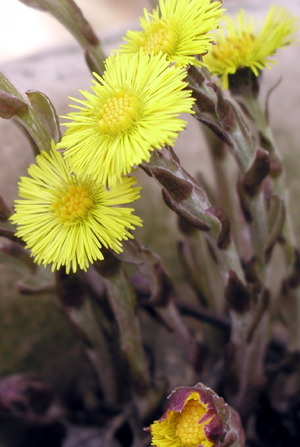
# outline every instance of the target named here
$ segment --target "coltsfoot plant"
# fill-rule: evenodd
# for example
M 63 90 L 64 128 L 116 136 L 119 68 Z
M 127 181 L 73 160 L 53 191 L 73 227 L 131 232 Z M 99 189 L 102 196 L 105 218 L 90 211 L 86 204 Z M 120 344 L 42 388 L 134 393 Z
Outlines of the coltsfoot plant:
M 70 100 L 74 110 L 61 118 L 66 131 L 61 135 L 59 115 L 46 95 L 33 89 L 23 96 L 4 75 L 0 74 L 0 117 L 14 120 L 25 129 L 33 148 L 35 159 L 19 182 L 18 199 L 8 204 L 3 190 L 0 208 L 1 263 L 12 269 L 17 265 L 29 281 L 16 282 L 19 292 L 27 295 L 44 294 L 50 298 L 84 348 L 91 370 L 75 365 L 86 384 L 82 391 L 76 381 L 57 388 L 38 366 L 28 364 L 23 368 L 4 373 L 0 381 L 0 444 L 7 447 L 145 446 L 150 444 L 160 447 L 279 447 L 300 445 L 300 252 L 294 237 L 285 181 L 285 168 L 268 120 L 273 111 L 262 108 L 260 94 L 263 71 L 275 62 L 277 51 L 297 42 L 297 19 L 280 6 L 271 6 L 263 23 L 258 24 L 242 9 L 234 19 L 225 13 L 226 1 L 200 0 L 159 0 L 153 11 L 145 9 L 139 30 L 127 30 L 123 44 L 106 58 L 98 38 L 73 0 L 22 0 L 26 5 L 50 12 L 72 33 L 82 47 L 93 78 L 91 87 Z M 143 234 L 135 230 L 144 224 L 134 204 L 139 199 L 139 209 L 148 208 L 149 183 L 142 180 L 148 176 L 161 187 L 162 198 L 177 220 L 179 232 L 171 228 L 162 236 L 181 266 L 181 281 L 171 266 L 167 270 L 159 254 L 143 242 Z M 174 145 L 181 131 L 189 129 L 183 112 L 196 120 L 206 137 L 214 175 L 214 185 L 209 187 L 203 177 L 195 178 L 183 168 Z M 158 232 L 155 224 L 148 220 L 145 224 L 154 240 Z M 148 215 L 156 215 L 160 209 L 158 204 Z M 56 367 L 55 355 L 48 360 Z M 274 277 L 278 286 L 271 288 Z

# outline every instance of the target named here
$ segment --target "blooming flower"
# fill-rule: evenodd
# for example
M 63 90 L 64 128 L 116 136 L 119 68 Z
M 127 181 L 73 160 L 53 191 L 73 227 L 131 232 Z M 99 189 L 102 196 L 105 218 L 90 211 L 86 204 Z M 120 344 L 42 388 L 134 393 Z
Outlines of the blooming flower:
M 140 52 L 133 55 L 119 54 L 109 57 L 106 63 L 106 70 L 103 78 L 95 74 L 96 80 L 91 88 L 93 92 L 81 91 L 86 100 L 73 99 L 81 106 L 72 106 L 80 110 L 67 115 L 72 121 L 65 124 L 68 128 L 58 148 L 67 147 L 65 155 L 73 170 L 79 174 L 87 173 L 99 180 L 102 184 L 112 186 L 125 174 L 129 173 L 134 167 L 143 161 L 148 161 L 150 157 L 150 151 L 161 148 L 167 144 L 172 145 L 178 134 L 185 126 L 186 122 L 177 116 L 183 112 L 192 113 L 193 98 L 190 91 L 185 89 L 187 83 L 182 81 L 186 75 L 185 71 L 175 66 L 171 66 L 164 55 L 150 56 Z
M 141 219 L 132 214 L 133 209 L 119 206 L 132 202 L 139 197 L 140 188 L 134 187 L 136 181 L 132 178 L 124 178 L 115 188 L 108 190 L 88 175 L 74 175 L 60 153 L 53 150 L 49 152 L 43 151 L 36 159 L 36 164 L 32 164 L 28 170 L 29 177 L 22 177 L 19 183 L 19 194 L 21 198 L 15 201 L 15 212 L 10 219 L 18 226 L 16 235 L 24 240 L 38 264 L 47 264 L 52 263 L 52 271 L 65 265 L 67 273 L 75 271 L 79 268 L 86 270 L 90 263 L 98 259 L 103 260 L 102 247 L 110 248 L 118 253 L 122 251 L 121 240 L 126 240 L 133 237 L 128 230 L 141 225 Z
M 228 405 L 209 388 L 202 384 L 198 384 L 194 387 L 180 387 L 174 390 L 169 397 L 169 404 L 166 412 L 159 420 L 154 422 L 150 427 L 149 431 L 151 432 L 152 440 L 151 444 L 160 447 L 211 447 L 215 445 L 216 441 L 223 440 L 225 436 L 225 428 L 230 417 L 230 413 Z M 222 407 L 222 412 L 218 413 Z M 226 420 L 223 420 L 224 415 Z
M 263 68 L 270 68 L 270 64 L 275 62 L 271 58 L 277 50 L 293 42 L 295 31 L 299 28 L 296 24 L 296 18 L 292 17 L 290 13 L 282 8 L 272 6 L 267 15 L 265 22 L 260 31 L 256 32 L 252 17 L 247 19 L 244 10 L 240 10 L 235 20 L 226 16 L 226 29 L 217 31 L 214 39 L 216 43 L 203 59 L 212 74 L 216 75 L 221 77 L 223 88 L 228 88 L 229 84 L 229 75 L 233 75 L 239 69 L 248 67 L 257 77 Z
M 201 62 L 198 58 L 206 53 L 211 45 L 212 37 L 209 33 L 217 27 L 224 11 L 221 7 L 221 2 L 208 0 L 159 0 L 159 6 L 150 13 L 146 10 L 144 10 L 145 17 L 140 19 L 140 24 L 143 31 L 133 31 L 129 30 L 124 38 L 127 43 L 121 46 L 122 52 L 133 53 L 141 49 L 147 53 L 156 54 L 162 52 L 167 55 L 168 60 L 183 66 L 192 65 L 200 66 Z

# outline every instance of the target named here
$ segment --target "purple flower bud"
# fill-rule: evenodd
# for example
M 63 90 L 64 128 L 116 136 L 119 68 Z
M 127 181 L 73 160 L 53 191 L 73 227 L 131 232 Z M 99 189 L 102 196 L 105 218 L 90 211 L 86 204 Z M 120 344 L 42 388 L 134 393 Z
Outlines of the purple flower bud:
M 175 389 L 169 397 L 169 403 L 166 411 L 160 419 L 152 424 L 148 430 L 152 433 L 152 445 L 159 447 L 240 447 L 244 446 L 244 434 L 238 414 L 224 402 L 223 398 L 219 397 L 213 390 L 200 383 L 193 387 L 180 387 Z

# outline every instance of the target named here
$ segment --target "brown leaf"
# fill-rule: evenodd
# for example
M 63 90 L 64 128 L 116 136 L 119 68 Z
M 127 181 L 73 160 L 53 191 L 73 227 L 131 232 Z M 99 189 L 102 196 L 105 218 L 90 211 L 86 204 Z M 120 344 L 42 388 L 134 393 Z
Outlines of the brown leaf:
M 263 149 L 259 148 L 255 153 L 255 157 L 251 165 L 245 174 L 243 181 L 243 186 L 248 195 L 253 196 L 258 193 L 262 182 L 269 172 L 270 165 L 269 158 L 269 153 Z

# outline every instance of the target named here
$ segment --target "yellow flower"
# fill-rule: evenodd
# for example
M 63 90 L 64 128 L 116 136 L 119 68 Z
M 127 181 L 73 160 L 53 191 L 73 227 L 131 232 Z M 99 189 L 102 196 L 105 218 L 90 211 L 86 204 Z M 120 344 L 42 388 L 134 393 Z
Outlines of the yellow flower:
M 67 273 L 74 272 L 79 268 L 86 270 L 94 260 L 103 260 L 102 247 L 110 248 L 118 253 L 122 251 L 121 241 L 133 237 L 128 230 L 132 230 L 136 226 L 141 226 L 141 219 L 132 214 L 133 209 L 120 206 L 131 202 L 139 197 L 140 188 L 134 187 L 136 181 L 132 178 L 124 178 L 114 189 L 108 190 L 87 175 L 74 175 L 59 152 L 53 150 L 49 153 L 44 151 L 36 159 L 36 164 L 31 165 L 28 170 L 29 177 L 22 177 L 19 183 L 19 191 L 20 199 L 15 201 L 15 212 L 10 219 L 18 226 L 16 235 L 24 240 L 38 264 L 52 264 L 52 271 L 65 265 Z
M 150 56 L 140 52 L 133 55 L 119 54 L 109 57 L 106 62 L 106 70 L 103 78 L 95 74 L 96 80 L 91 88 L 93 92 L 81 91 L 86 100 L 73 99 L 81 106 L 72 106 L 80 110 L 67 115 L 71 122 L 65 124 L 68 128 L 58 148 L 67 148 L 65 155 L 73 170 L 79 174 L 87 173 L 96 178 L 104 185 L 113 186 L 123 175 L 128 173 L 137 165 L 144 161 L 148 161 L 150 157 L 150 151 L 161 148 L 165 145 L 172 145 L 180 132 L 185 126 L 186 122 L 178 117 L 182 112 L 192 113 L 192 106 L 194 101 L 189 90 L 185 89 L 187 83 L 183 81 L 186 76 L 185 71 L 175 66 L 171 66 L 164 55 Z
M 134 53 L 141 49 L 147 53 L 156 54 L 162 52 L 167 55 L 168 60 L 183 66 L 192 65 L 198 66 L 202 65 L 198 58 L 206 54 L 211 45 L 212 38 L 211 31 L 217 28 L 224 11 L 221 7 L 221 2 L 208 0 L 159 0 L 159 5 L 151 14 L 146 10 L 144 10 L 145 17 L 140 19 L 140 24 L 143 31 L 133 31 L 129 30 L 124 38 L 127 43 L 121 46 L 121 52 Z
M 271 58 L 277 50 L 291 43 L 295 39 L 294 34 L 298 27 L 296 23 L 297 19 L 291 16 L 289 12 L 282 8 L 272 6 L 267 15 L 265 22 L 260 31 L 256 32 L 253 20 L 253 18 L 246 19 L 245 10 L 240 10 L 237 16 L 236 20 L 226 17 L 225 21 L 227 29 L 218 31 L 215 36 L 215 40 L 216 44 L 203 59 L 211 73 L 220 77 L 222 81 L 222 86 L 224 89 L 229 87 L 229 75 L 233 75 L 238 70 L 242 68 L 250 68 L 257 77 L 264 68 L 270 68 L 270 64 L 275 62 Z
M 175 389 L 169 397 L 169 402 L 167 410 L 161 418 L 153 423 L 149 428 L 152 438 L 151 444 L 160 447 L 213 447 L 218 440 L 223 440 L 225 433 L 225 429 L 231 416 L 229 409 L 221 398 L 216 395 L 211 389 L 200 383 L 193 387 L 180 387 Z

